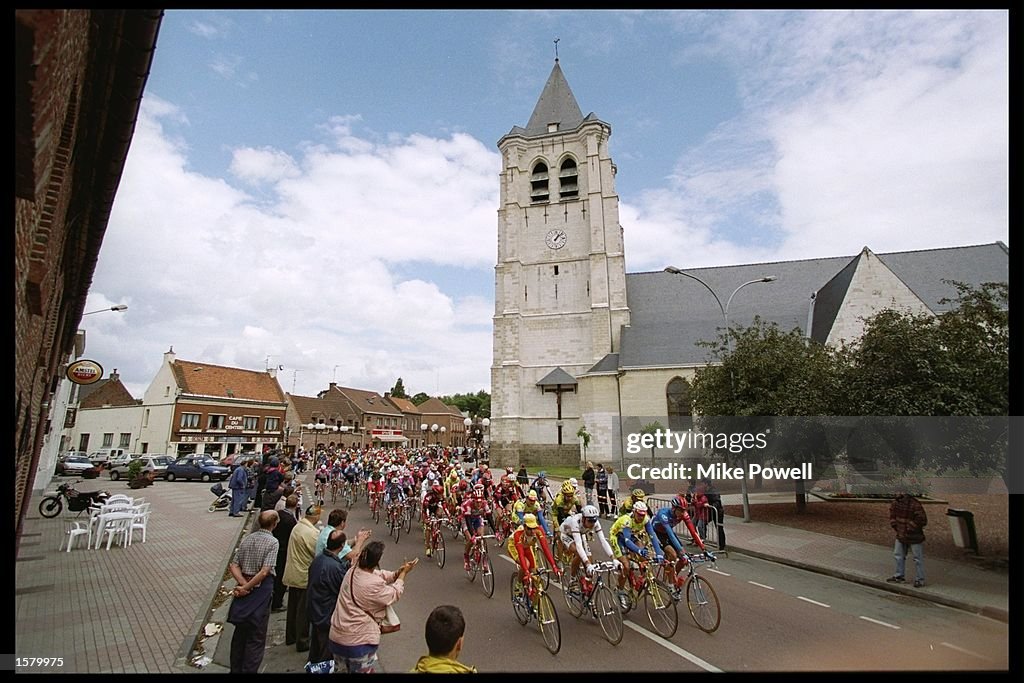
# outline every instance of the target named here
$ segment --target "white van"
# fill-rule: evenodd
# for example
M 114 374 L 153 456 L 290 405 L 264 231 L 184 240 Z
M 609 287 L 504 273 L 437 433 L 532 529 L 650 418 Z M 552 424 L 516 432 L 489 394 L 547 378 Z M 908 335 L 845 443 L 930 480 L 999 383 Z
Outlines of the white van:
M 130 450 L 126 448 L 104 448 L 90 453 L 88 457 L 94 465 L 108 462 L 112 457 L 121 456 L 127 456 L 130 454 Z

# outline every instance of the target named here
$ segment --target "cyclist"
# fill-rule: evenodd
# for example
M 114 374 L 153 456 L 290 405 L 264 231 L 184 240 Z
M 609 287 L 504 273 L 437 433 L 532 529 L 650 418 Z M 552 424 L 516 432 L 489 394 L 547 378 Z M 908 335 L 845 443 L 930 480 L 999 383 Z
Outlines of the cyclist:
M 397 477 L 393 477 L 388 484 L 384 493 L 384 502 L 385 510 L 389 515 L 390 522 L 391 507 L 405 502 L 405 495 L 403 490 Z
M 430 557 L 432 553 L 430 546 L 430 536 L 431 522 L 432 518 L 439 518 L 443 516 L 443 486 L 435 482 L 426 493 L 422 501 L 422 511 L 424 539 L 427 557 Z
M 466 540 L 464 554 L 464 566 L 467 572 L 470 568 L 469 557 L 474 537 L 482 526 L 485 518 L 489 517 L 491 513 L 491 507 L 484 496 L 484 488 L 483 484 L 477 484 L 473 489 L 472 496 L 467 498 L 461 505 L 461 527 Z
M 539 544 L 544 555 L 557 577 L 561 576 L 550 550 L 546 535 L 538 530 L 539 526 L 537 517 L 533 513 L 528 513 L 523 516 L 522 522 L 509 538 L 506 547 L 510 557 L 517 563 L 520 569 L 520 579 L 525 584 L 528 576 L 537 565 L 533 549 Z
M 559 492 L 555 497 L 553 503 L 553 510 L 559 525 L 569 516 L 574 508 L 577 513 L 581 511 L 583 504 L 578 495 L 576 487 L 568 480 L 563 483 Z
M 634 503 L 638 501 L 644 501 L 646 497 L 646 494 L 642 489 L 636 488 L 631 491 L 630 495 L 625 498 L 618 511 L 619 516 L 630 512 Z
M 681 521 L 684 522 L 694 541 L 708 559 L 714 558 L 706 549 L 687 510 L 687 502 L 683 495 L 675 495 L 672 500 L 670 506 L 659 509 L 652 517 L 652 525 L 656 536 L 665 552 L 668 562 L 665 566 L 666 581 L 677 591 L 680 589 L 675 572 L 675 564 L 677 560 L 682 560 L 681 566 L 685 565 L 686 559 L 682 544 L 672 528 Z
M 349 485 L 354 487 L 357 482 L 359 475 L 360 468 L 353 459 L 343 468 L 343 475 L 346 481 Z
M 559 528 L 559 536 L 562 548 L 567 553 L 572 546 L 576 552 L 573 556 L 571 562 L 570 576 L 577 575 L 581 562 L 585 565 L 587 574 L 593 574 L 593 565 L 590 558 L 589 546 L 596 535 L 604 551 L 616 564 L 616 569 L 621 569 L 621 562 L 614 557 L 613 549 L 603 534 L 599 519 L 599 512 L 596 506 L 590 505 L 585 505 L 581 512 L 567 517 L 561 524 Z M 584 544 L 584 536 L 587 542 Z
M 620 516 L 612 525 L 609 531 L 609 538 L 613 547 L 613 557 L 622 563 L 622 570 L 618 576 L 619 600 L 625 603 L 625 580 L 631 573 L 631 554 L 647 559 L 650 553 L 647 546 L 648 542 L 653 544 L 657 561 L 663 561 L 663 553 L 657 537 L 654 532 L 651 520 L 647 514 L 648 510 L 645 502 L 637 500 L 631 507 L 631 511 Z
M 547 536 L 551 535 L 544 517 L 542 508 L 538 501 L 538 495 L 536 490 L 531 489 L 528 493 L 525 500 L 520 500 L 515 503 L 513 509 L 518 518 L 519 523 L 522 524 L 527 514 L 533 514 Z
M 530 484 L 529 488 L 537 492 L 539 498 L 542 502 L 552 499 L 546 476 L 546 471 L 540 471 L 534 481 Z
M 329 473 L 325 464 L 321 464 L 315 473 L 314 493 L 318 503 L 323 504 L 324 493 L 329 477 Z

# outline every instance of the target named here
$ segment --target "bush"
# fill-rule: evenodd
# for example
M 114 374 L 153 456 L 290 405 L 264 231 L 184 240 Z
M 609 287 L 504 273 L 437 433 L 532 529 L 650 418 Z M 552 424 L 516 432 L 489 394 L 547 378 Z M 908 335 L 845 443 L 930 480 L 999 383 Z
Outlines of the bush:
M 140 475 L 143 465 L 140 458 L 135 458 L 129 464 L 127 470 L 129 480 L 134 480 Z

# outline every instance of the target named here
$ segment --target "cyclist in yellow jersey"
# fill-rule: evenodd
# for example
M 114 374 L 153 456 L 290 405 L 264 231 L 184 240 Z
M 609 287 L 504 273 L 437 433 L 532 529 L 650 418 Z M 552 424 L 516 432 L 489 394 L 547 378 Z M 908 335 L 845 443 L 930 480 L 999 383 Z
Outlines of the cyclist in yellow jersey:
M 522 522 L 509 538 L 506 547 L 510 557 L 520 567 L 520 578 L 525 579 L 526 574 L 531 573 L 537 566 L 534 549 L 539 545 L 545 557 L 555 573 L 556 577 L 560 577 L 560 573 L 552 555 L 546 536 L 540 530 L 539 521 L 534 514 L 526 513 Z
M 550 532 L 543 514 L 543 508 L 539 502 L 536 490 L 531 489 L 528 493 L 526 499 L 517 501 L 513 506 L 513 510 L 520 524 L 523 522 L 526 514 L 530 514 L 534 515 L 546 535 L 551 536 Z
M 625 599 L 624 588 L 626 577 L 631 571 L 631 557 L 639 556 L 645 559 L 649 557 L 648 544 L 653 544 L 656 561 L 662 561 L 664 557 L 659 541 L 654 531 L 646 504 L 642 501 L 635 501 L 631 507 L 631 512 L 622 515 L 614 522 L 609 530 L 609 539 L 612 545 L 613 556 L 622 563 L 623 568 L 618 577 L 619 600 Z
M 644 501 L 646 497 L 646 493 L 642 489 L 636 488 L 631 491 L 630 495 L 625 498 L 618 510 L 618 514 L 621 516 L 630 512 L 634 503 L 638 501 Z

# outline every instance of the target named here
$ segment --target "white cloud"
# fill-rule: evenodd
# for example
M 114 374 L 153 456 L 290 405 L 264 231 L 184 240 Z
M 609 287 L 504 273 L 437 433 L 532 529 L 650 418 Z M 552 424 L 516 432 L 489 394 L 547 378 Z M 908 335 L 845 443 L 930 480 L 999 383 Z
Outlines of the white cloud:
M 284 178 L 293 178 L 299 176 L 299 169 L 291 156 L 284 152 L 270 148 L 265 147 L 260 149 L 246 148 L 238 149 L 233 152 L 230 171 L 237 177 L 249 183 L 275 182 Z

